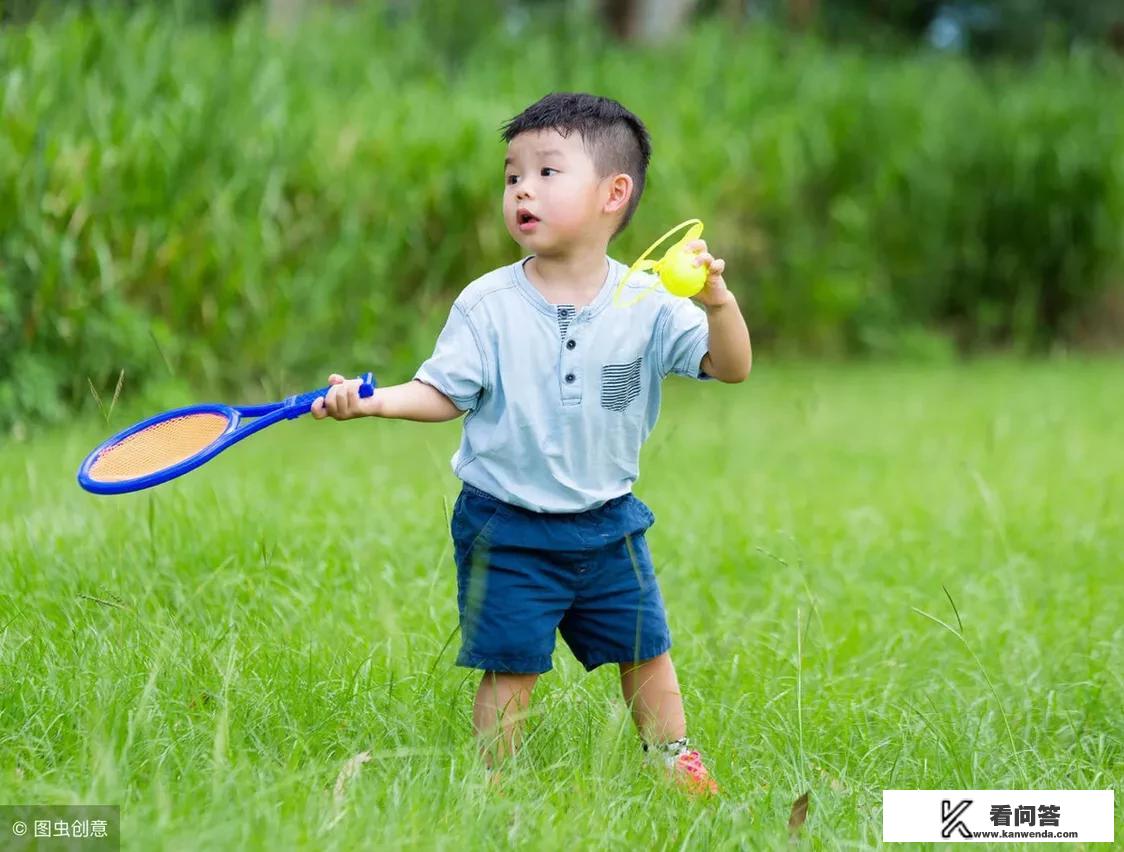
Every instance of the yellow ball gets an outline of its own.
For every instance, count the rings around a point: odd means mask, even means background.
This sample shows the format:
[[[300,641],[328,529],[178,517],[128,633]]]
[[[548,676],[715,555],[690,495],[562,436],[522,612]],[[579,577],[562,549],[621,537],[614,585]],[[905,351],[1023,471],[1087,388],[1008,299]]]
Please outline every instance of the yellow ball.
[[[708,272],[706,265],[694,265],[697,254],[686,249],[685,243],[679,243],[672,247],[668,252],[656,265],[655,270],[658,274],[663,285],[670,293],[682,297],[691,297],[701,291],[705,284]]]
[[[639,295],[626,302],[621,302],[621,294],[632,275],[640,271],[650,271],[654,273],[665,290],[675,296],[687,298],[695,295],[704,288],[709,272],[708,267],[694,264],[697,253],[688,249],[688,245],[701,237],[704,226],[700,219],[689,219],[668,231],[649,247],[629,268],[617,284],[613,299],[614,307],[626,307],[636,303],[657,290],[654,282],[642,289]],[[676,233],[688,228],[685,235],[667,251],[659,261],[650,260],[650,255]]]

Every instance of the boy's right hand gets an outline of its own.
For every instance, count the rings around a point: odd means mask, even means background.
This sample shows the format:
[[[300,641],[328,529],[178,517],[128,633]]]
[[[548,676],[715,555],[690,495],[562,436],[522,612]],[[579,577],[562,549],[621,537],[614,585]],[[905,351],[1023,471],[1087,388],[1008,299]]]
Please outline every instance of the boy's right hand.
[[[323,419],[330,416],[338,420],[346,420],[360,417],[377,415],[380,401],[378,388],[369,398],[360,398],[358,389],[362,383],[361,379],[346,380],[342,375],[332,373],[329,377],[330,387],[326,396],[316,399],[311,407],[310,412],[315,419]]]

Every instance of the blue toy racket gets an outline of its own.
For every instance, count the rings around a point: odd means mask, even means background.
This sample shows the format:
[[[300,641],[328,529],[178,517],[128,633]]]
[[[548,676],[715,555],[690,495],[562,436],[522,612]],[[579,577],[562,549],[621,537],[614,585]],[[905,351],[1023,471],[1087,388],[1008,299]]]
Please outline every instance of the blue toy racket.
[[[233,407],[221,404],[194,405],[165,412],[133,425],[102,443],[85,458],[78,472],[78,481],[82,488],[97,494],[119,494],[148,488],[168,481],[197,468],[242,439],[282,420],[293,419],[308,413],[316,399],[327,394],[330,386],[269,404]],[[376,383],[372,373],[363,374],[358,396],[365,399],[373,395]]]

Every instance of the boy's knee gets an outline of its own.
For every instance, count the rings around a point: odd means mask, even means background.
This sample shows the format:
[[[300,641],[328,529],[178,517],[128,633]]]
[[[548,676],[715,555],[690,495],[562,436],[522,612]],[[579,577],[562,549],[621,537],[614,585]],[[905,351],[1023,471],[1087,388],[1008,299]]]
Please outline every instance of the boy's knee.
[[[518,673],[486,671],[482,678],[482,683],[500,686],[505,686],[512,690],[531,691],[539,676],[535,673]]]
[[[667,651],[654,657],[642,660],[623,663],[619,664],[621,674],[624,675],[636,670],[654,666],[661,666],[666,664],[670,664],[670,651]]]

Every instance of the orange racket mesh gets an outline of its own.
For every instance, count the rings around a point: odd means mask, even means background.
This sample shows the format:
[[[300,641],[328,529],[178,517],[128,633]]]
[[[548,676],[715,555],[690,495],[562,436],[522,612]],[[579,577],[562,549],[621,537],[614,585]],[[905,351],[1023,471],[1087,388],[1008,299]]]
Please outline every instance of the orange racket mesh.
[[[210,445],[224,433],[230,422],[229,418],[221,414],[202,412],[174,418],[152,425],[103,450],[89,470],[89,478],[104,482],[117,482],[134,479],[161,471],[189,458]]]

